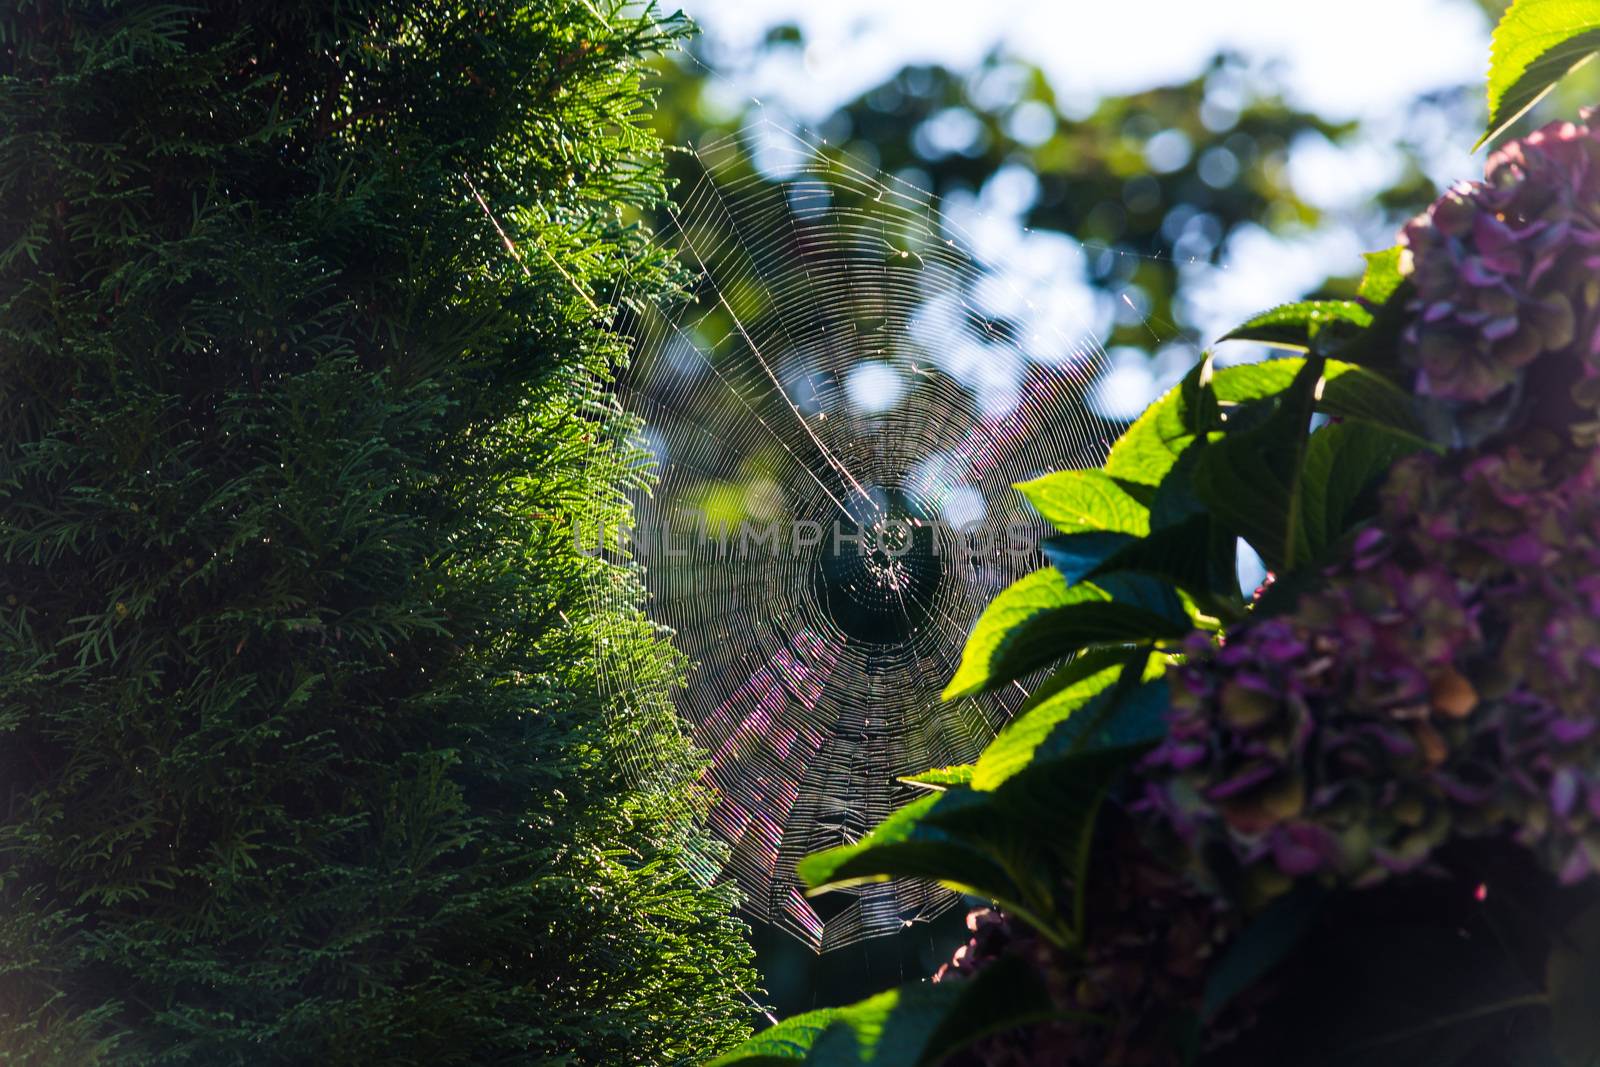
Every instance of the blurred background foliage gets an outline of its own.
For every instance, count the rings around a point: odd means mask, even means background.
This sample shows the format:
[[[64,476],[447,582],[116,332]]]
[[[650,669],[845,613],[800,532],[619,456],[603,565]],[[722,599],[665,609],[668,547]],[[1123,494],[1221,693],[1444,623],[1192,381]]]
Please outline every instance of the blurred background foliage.
[[[1268,305],[1305,296],[1352,296],[1361,265],[1357,252],[1392,246],[1399,225],[1429,203],[1444,182],[1479,176],[1483,157],[1466,156],[1483,119],[1482,79],[1427,91],[1381,121],[1326,117],[1290,104],[1282,64],[1224,49],[1203,66],[1132,94],[1091,100],[1059,97],[1040,68],[998,49],[968,69],[910,64],[817,121],[796,122],[745,94],[741,71],[796,67],[808,43],[797,25],[778,21],[753,49],[723,47],[709,22],[684,51],[656,61],[660,97],[655,121],[681,195],[705,174],[689,147],[738,136],[742,178],[780,192],[790,174],[760,157],[762,123],[784,126],[846,166],[899,179],[973,231],[980,259],[1023,255],[1035,240],[1050,250],[1023,288],[1052,297],[1065,293],[1102,368],[1083,401],[1111,423],[1129,419],[1184,373],[1221,331]],[[936,921],[819,957],[781,933],[757,927],[755,935],[770,1002],[779,1016],[853,1001],[891,984],[931,973],[964,937],[961,908]],[[1600,70],[1582,70],[1512,130],[1516,134],[1600,98]],[[1032,328],[999,308],[973,328],[1016,338]],[[1486,28],[1506,5],[1495,0],[1460,0],[1481,11]],[[706,336],[726,334],[719,309],[702,307]],[[1259,348],[1240,344],[1221,354],[1222,363],[1261,357]],[[984,404],[982,383],[956,376],[974,405]],[[757,317],[763,312],[759,291],[734,295]],[[740,497],[741,487],[716,484],[706,493]],[[648,222],[661,233],[672,229],[664,213]],[[1351,56],[1350,78],[1361,78],[1361,56]],[[1015,270],[1016,263],[989,262],[997,271]]]

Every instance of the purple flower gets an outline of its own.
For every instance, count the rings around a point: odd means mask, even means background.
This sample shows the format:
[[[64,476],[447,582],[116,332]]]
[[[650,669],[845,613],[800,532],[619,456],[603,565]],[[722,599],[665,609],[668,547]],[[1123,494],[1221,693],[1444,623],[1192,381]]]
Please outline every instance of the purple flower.
[[[1600,136],[1584,125],[1558,122],[1504,148],[1489,158],[1484,181],[1458,184],[1402,230],[1403,261],[1415,288],[1408,307],[1414,318],[1404,334],[1403,357],[1415,370],[1417,391],[1464,408],[1496,409],[1486,426],[1495,432],[1509,419],[1528,366],[1545,355],[1574,357],[1568,379],[1600,376],[1600,319],[1594,266],[1600,245]],[[1464,422],[1456,427],[1465,440],[1476,436]]]

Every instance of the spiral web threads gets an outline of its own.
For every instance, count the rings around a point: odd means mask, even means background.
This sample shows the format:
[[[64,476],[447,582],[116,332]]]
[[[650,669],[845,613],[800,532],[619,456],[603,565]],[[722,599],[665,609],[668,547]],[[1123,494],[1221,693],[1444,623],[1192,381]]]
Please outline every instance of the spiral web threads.
[[[897,880],[807,899],[794,869],[804,855],[857,839],[919,792],[896,777],[972,760],[1027,695],[1023,686],[948,703],[938,700],[975,619],[995,593],[1042,562],[1032,548],[1045,530],[1011,485],[1044,472],[1099,462],[1109,433],[1084,400],[1104,361],[1093,336],[1032,333],[985,310],[982,295],[1002,282],[968,254],[956,226],[912,187],[861,170],[825,147],[758,118],[740,134],[691,149],[697,175],[680,188],[667,244],[694,277],[693,300],[673,309],[630,303],[616,323],[632,340],[632,363],[613,389],[623,411],[637,418],[655,463],[653,489],[635,492],[635,529],[624,534],[642,567],[650,617],[668,628],[694,669],[676,697],[677,713],[711,763],[704,779],[712,827],[728,849],[703,874],[737,882],[747,912],[823,952],[933,918],[958,898],[934,884]],[[633,686],[628,662],[607,661],[611,687],[647,699],[648,686]]]

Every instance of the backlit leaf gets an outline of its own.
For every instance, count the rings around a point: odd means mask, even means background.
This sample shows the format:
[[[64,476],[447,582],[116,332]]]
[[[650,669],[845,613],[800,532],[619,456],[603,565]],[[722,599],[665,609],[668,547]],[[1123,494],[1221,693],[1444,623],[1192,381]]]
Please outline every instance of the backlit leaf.
[[[1600,45],[1600,0],[1515,0],[1502,16],[1493,34],[1487,89],[1488,111],[1487,130],[1475,148],[1489,141],[1536,104],[1565,75],[1593,58]]]

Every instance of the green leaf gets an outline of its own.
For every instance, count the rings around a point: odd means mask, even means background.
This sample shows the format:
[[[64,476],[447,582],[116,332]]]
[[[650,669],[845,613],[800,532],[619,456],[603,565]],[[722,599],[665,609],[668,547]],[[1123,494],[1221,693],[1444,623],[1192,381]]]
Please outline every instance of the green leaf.
[[[1233,536],[1219,532],[1210,515],[1201,512],[1156,530],[1147,537],[1135,540],[1107,557],[1085,577],[1099,582],[1104,574],[1131,572],[1149,576],[1185,590],[1203,606],[1213,605],[1215,598],[1238,598],[1237,576]]]
[[[1137,542],[1138,538],[1124,532],[1086,531],[1049,538],[1041,542],[1040,548],[1048,560],[1071,584],[1079,581],[1117,551]]]
[[[1368,368],[1336,360],[1328,360],[1324,369],[1324,383],[1320,397],[1315,400],[1315,411],[1337,417],[1360,420],[1411,436],[1420,445],[1428,444],[1425,428],[1416,410],[1412,397],[1386,377]]]
[[[1041,515],[1063,533],[1101,531],[1140,535],[1148,531],[1148,511],[1144,504],[1130,494],[1126,486],[1100,469],[1056,472],[1016,486]]]
[[[926,1062],[923,1053],[929,1038],[959,1000],[962,992],[959,988],[947,992],[941,988],[945,983],[921,982],[907,985],[862,1002],[855,1013],[846,1008],[844,1017],[836,1020],[819,1035],[805,1063],[819,1067],[855,1067],[860,1064],[875,1067],[917,1067]]]
[[[1188,612],[1169,581],[1123,569],[1104,572],[1094,584],[1110,596],[1113,602],[1147,610],[1178,626],[1187,627],[1190,623]],[[1140,542],[1127,534],[1085,532],[1046,539],[1040,546],[1045,556],[1070,584],[1082,582],[1089,571],[1099,569],[1102,563],[1122,549]]]
[[[1159,486],[1182,453],[1196,440],[1195,417],[1181,383],[1153,403],[1113,446],[1104,466],[1104,473],[1124,486]],[[1408,394],[1377,372],[1349,362],[1327,360],[1324,370],[1325,385],[1316,409],[1334,416],[1365,419],[1424,438],[1425,431]],[[1290,357],[1224,368],[1213,372],[1210,381],[1211,398],[1228,409],[1276,395],[1288,387],[1304,365],[1304,358]],[[1129,529],[1122,532],[1140,534],[1146,531]]]
[[[1415,439],[1357,421],[1327,425],[1313,433],[1308,441],[1301,476],[1301,525],[1305,532],[1309,558],[1321,560],[1361,516],[1360,506],[1375,486],[1381,482],[1396,461],[1422,447]]]
[[[1573,1067],[1589,1067],[1600,1062],[1600,982],[1600,904],[1583,912],[1563,933],[1548,957],[1546,983],[1550,998],[1555,1046],[1562,1059]]]
[[[960,786],[916,800],[895,812],[859,841],[807,856],[797,867],[811,894],[899,877],[931,880],[962,893],[991,899],[1064,948],[1076,938],[1075,928],[1056,905],[1056,887],[1085,860],[1086,843],[1104,793],[1141,748],[1104,747],[1089,751],[1051,752],[1048,759],[1035,758],[992,790],[982,791]]]
[[[970,783],[975,790],[996,790],[1024,771],[1093,749],[1112,749],[1141,744],[1161,736],[1167,701],[1163,681],[1172,656],[1152,654],[1151,649],[1141,647],[1089,652],[1076,659],[1050,680],[1048,694],[1034,703],[1037,692],[981,754]]]
[[[1100,647],[1082,652],[1059,667],[1033,689],[1019,707],[1013,720],[1027,714],[1033,709],[1084,678],[1107,668],[1124,664],[1131,655],[1141,650],[1141,645]]]
[[[1136,654],[1148,657],[1148,651],[1142,649],[1135,653],[1118,649],[1084,654],[1068,664],[1051,680],[1054,684],[1048,696],[1012,719],[985,748],[974,768],[970,784],[976,790],[992,790],[1027,765],[1039,747],[1059,724],[1117,681],[1130,657]]]
[[[1277,429],[1238,429],[1215,440],[1194,459],[1193,489],[1201,495],[1207,508],[1226,528],[1250,539],[1296,537],[1262,553],[1276,569],[1284,559],[1305,557],[1310,551],[1297,514],[1282,509],[1297,508],[1299,451],[1282,452],[1281,444],[1304,445],[1297,416],[1272,423]],[[1126,480],[1162,486],[1151,505],[1152,521],[1169,522],[1182,517],[1183,508],[1173,511],[1161,503],[1173,495],[1166,487],[1168,476],[1178,474],[1179,459],[1198,438],[1186,428],[1185,400],[1177,387],[1142,416],[1113,448],[1106,469]],[[1361,420],[1405,434],[1420,446],[1426,439],[1410,397],[1382,375],[1351,363],[1327,360],[1320,391],[1302,395],[1296,406],[1309,416],[1308,402],[1318,411],[1348,419]],[[1215,396],[1228,409],[1223,413],[1236,427],[1251,403],[1282,396],[1307,365],[1304,359],[1290,357],[1216,371],[1211,383]],[[1214,561],[1207,559],[1208,573],[1224,578]],[[1111,570],[1109,558],[1096,574]]]
[[[1335,417],[1361,419],[1414,435],[1423,440],[1423,427],[1409,395],[1386,377],[1366,367],[1329,358],[1323,368],[1323,388],[1315,403],[1315,410]],[[1219,399],[1237,405],[1282,393],[1291,385],[1305,365],[1304,357],[1290,357],[1230,368],[1218,372],[1216,379]]]
[[[1166,625],[1158,631],[1139,636],[1155,638],[1184,636],[1194,626],[1193,621],[1186,606],[1170,582],[1149,575],[1123,571],[1115,573],[1104,573],[1092,583],[1107,594],[1114,604],[1146,612]],[[1124,636],[1123,641],[1138,639]],[[1098,639],[1093,643],[1104,643],[1104,639]]]
[[[1315,410],[1336,417],[1359,419],[1411,434],[1423,441],[1424,430],[1409,395],[1386,377],[1366,367],[1330,358],[1324,363],[1322,391],[1315,401]],[[1216,377],[1219,398],[1236,405],[1280,394],[1291,385],[1305,365],[1303,357],[1291,357],[1224,369]]]
[[[1312,340],[1322,331],[1331,328],[1361,329],[1372,323],[1372,313],[1356,301],[1324,300],[1299,302],[1279,306],[1256,316],[1224,335],[1220,340],[1251,340],[1279,346],[1301,349],[1309,348]]]
[[[896,989],[847,1007],[819,1009],[790,1017],[757,1034],[733,1050],[711,1061],[706,1067],[787,1067],[805,1063],[811,1050],[822,1033],[837,1022],[849,1028],[852,1020],[848,1013],[885,1014],[898,1002],[900,993]]]
[[[1155,402],[1114,442],[1104,466],[1105,473],[1119,480],[1151,487],[1158,485],[1181,453],[1195,438],[1188,428],[1185,416],[1187,408],[1181,385],[1172,388]]]
[[[1150,576],[1185,591],[1197,610],[1219,619],[1234,619],[1245,610],[1245,603],[1238,593],[1237,538],[1219,526],[1194,491],[1194,468],[1206,448],[1189,448],[1173,463],[1150,500],[1150,534],[1116,551],[1085,576],[1098,583],[1104,575],[1125,572]]]
[[[1089,815],[1074,807],[1072,798],[1059,799],[1049,808],[1036,808],[1013,797],[958,786],[918,799],[893,813],[858,842],[808,855],[796,868],[810,895],[901,877],[932,881],[960,893],[991,900],[1028,923],[1054,943],[1065,947],[1074,936],[1057,911],[1055,887],[1060,877],[1058,854],[1065,837],[1054,830],[1074,826]],[[1099,786],[1085,779],[1079,789]]]
[[[796,1064],[836,1067],[920,1067],[922,1049],[961,994],[959,984],[922,982],[893,989],[848,1006],[818,1010],[791,1017],[762,1032],[729,1053],[712,1061],[707,1067],[792,1067]]]
[[[1399,289],[1405,279],[1400,270],[1403,249],[1397,245],[1386,250],[1362,254],[1367,266],[1358,288],[1358,298],[1372,305],[1383,305]]]
[[[1502,16],[1493,34],[1487,87],[1488,119],[1486,131],[1474,149],[1499,135],[1504,129],[1534,106],[1561,78],[1592,58],[1600,46],[1600,0],[1515,0]]]
[[[1268,405],[1268,415],[1258,423],[1208,445],[1195,467],[1193,484],[1196,492],[1223,526],[1249,541],[1272,571],[1287,571],[1310,554],[1301,518],[1301,470],[1313,407],[1321,378],[1321,360],[1313,359],[1305,362],[1288,390],[1260,403]]]
[[[943,824],[962,810],[989,804],[988,795],[957,786],[941,792],[918,798],[893,813],[859,841],[808,855],[797,865],[798,874],[814,893],[903,877],[932,880],[963,893],[1008,902],[1021,902],[1026,894],[989,852],[992,842],[966,840],[961,833],[953,833]]]
[[[1073,898],[1067,917],[1053,899],[1043,900],[1036,911],[1015,913],[1058,944],[1069,948],[1080,944],[1085,929],[1088,882],[1093,839],[1100,807],[1114,782],[1132,760],[1148,750],[1149,736],[1141,737],[1136,745],[1090,745],[1115,731],[1083,730],[1072,744],[1037,749],[1031,761],[991,793],[981,795],[992,798],[993,815],[985,822],[972,825],[970,833],[995,836],[995,827],[1006,828],[1000,838],[1022,843],[1045,841],[1051,844],[1050,886],[1069,885]],[[1094,699],[1119,708],[1117,719],[1128,695],[1137,693],[1119,684]],[[1166,692],[1162,683],[1159,703],[1161,710],[1167,706]],[[1135,700],[1136,709],[1145,710],[1149,705]],[[1138,675],[1138,670],[1124,671],[1124,678]],[[1096,715],[1095,723],[1110,721]],[[1074,726],[1072,718],[1062,726]]]
[[[1093,644],[1180,637],[1191,629],[1186,617],[1182,621],[1164,614],[1158,601],[1120,602],[1099,585],[1083,582],[1069,586],[1063,574],[1051,567],[1024,577],[998,594],[979,618],[965,646],[960,665],[942,695],[946,701],[1007,683],[1049,662]],[[1141,591],[1126,584],[1117,590],[1124,601],[1132,598]]]
[[[991,963],[975,976],[960,983],[963,990],[923,1049],[918,1067],[932,1067],[984,1037],[1028,1024],[1069,1017],[1083,1020],[1086,1016],[1062,1012],[1056,1007],[1039,969],[1026,959],[1012,954]]]
[[[1227,367],[1217,371],[1213,378],[1213,387],[1220,402],[1231,406],[1235,406],[1279,394],[1293,382],[1304,362],[1303,357],[1279,357],[1258,362]]]
[[[1114,444],[1104,466],[1105,472],[1124,483],[1151,487],[1161,485],[1181,454],[1198,438],[1221,427],[1221,404],[1236,403],[1274,394],[1292,382],[1295,370],[1282,367],[1291,361],[1277,360],[1213,370],[1209,353],[1188,375],[1149,407]]]
[[[970,784],[976,767],[972,764],[964,764],[932,769],[916,774],[898,777],[897,781],[934,790],[942,790],[953,786]]]
[[[1190,447],[1180,454],[1153,493],[1150,505],[1152,532],[1177,526],[1191,519],[1208,514],[1205,506],[1192,490],[1192,472],[1204,447]]]
[[[999,959],[970,978],[955,981],[910,983],[849,1006],[807,1012],[779,1023],[710,1063],[707,1067],[865,1067],[933,1067],[983,1037],[1015,1027],[1065,1017],[1055,1007],[1038,969],[1015,956]]]
[[[1144,747],[1165,735],[1165,718],[1170,696],[1165,674],[1165,659],[1157,658],[1150,661],[1142,672],[1130,666],[1116,686],[1096,696],[1076,714],[1063,719],[1035,750],[1035,764],[1049,761],[1061,755]]]
[[[1197,364],[1182,379],[1179,388],[1183,409],[1185,429],[1192,434],[1202,434],[1218,427],[1218,403],[1213,381],[1215,375],[1212,351],[1206,350]]]
[[[979,790],[995,790],[1031,766],[1085,750],[1092,744],[1110,748],[1139,743],[1160,732],[1148,730],[1150,712],[1159,717],[1166,707],[1164,692],[1144,691],[1139,682],[1157,681],[1166,674],[1168,656],[1151,657],[1148,649],[1118,650],[1115,656],[1090,654],[1079,658],[1079,675],[1069,683],[1057,687],[1047,698],[1020,713],[984,750],[975,767],[970,786]],[[1117,725],[1120,714],[1142,721]],[[1121,692],[1113,691],[1119,682],[1124,683]]]

